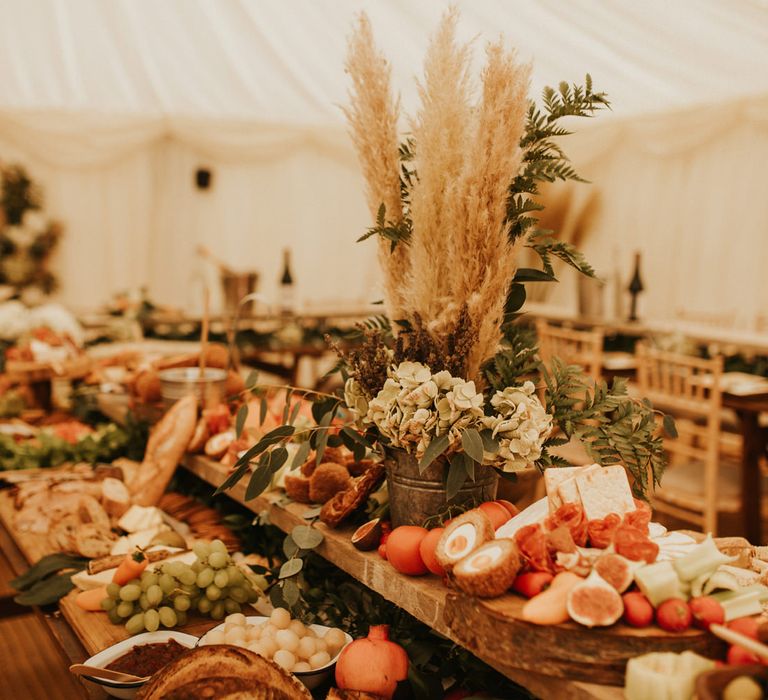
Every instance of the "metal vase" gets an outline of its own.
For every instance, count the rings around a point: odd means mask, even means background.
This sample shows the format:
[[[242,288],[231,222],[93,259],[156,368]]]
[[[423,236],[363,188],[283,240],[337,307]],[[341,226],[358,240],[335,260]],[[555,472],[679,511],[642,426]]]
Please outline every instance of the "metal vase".
[[[444,457],[437,458],[423,473],[419,473],[418,462],[415,457],[401,450],[391,450],[385,463],[389,496],[390,514],[393,527],[404,525],[415,525],[422,526],[428,518],[446,510],[446,505],[462,505],[472,507],[486,501],[495,499],[498,479],[496,472],[490,468],[476,468],[475,481],[468,479],[455,497],[448,501],[446,492],[445,477],[447,462]]]

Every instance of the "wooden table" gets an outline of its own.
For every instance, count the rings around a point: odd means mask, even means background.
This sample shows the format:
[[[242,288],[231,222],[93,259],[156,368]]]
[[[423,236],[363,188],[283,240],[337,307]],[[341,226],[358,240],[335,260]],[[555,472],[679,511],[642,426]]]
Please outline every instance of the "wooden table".
[[[740,396],[723,392],[722,397],[723,406],[734,411],[738,417],[739,427],[743,439],[741,477],[741,499],[743,512],[744,530],[743,534],[751,543],[763,544],[761,519],[762,513],[762,497],[760,459],[768,449],[768,429],[760,425],[759,414],[768,412],[768,394]]]
[[[619,700],[622,696],[623,667],[627,658],[660,649],[678,651],[689,649],[716,656],[723,655],[724,647],[717,639],[694,629],[681,635],[670,635],[655,627],[637,630],[618,625],[605,629],[587,629],[574,623],[553,627],[537,627],[521,621],[519,614],[524,601],[513,594],[490,600],[475,599],[448,588],[435,576],[409,577],[398,574],[375,552],[359,552],[351,543],[351,528],[332,530],[319,523],[325,538],[317,553],[439,633],[465,648],[500,672],[540,697],[582,700]],[[123,627],[112,625],[103,612],[87,613],[74,604],[74,595],[70,594],[59,603],[60,614],[48,615],[44,618],[69,663],[82,661],[93,653],[127,637]],[[46,536],[16,533],[13,529],[13,507],[9,493],[0,494],[0,545],[14,551],[18,572],[48,552]],[[286,532],[307,522],[303,516],[308,506],[296,503],[285,504],[282,492],[267,493],[246,503],[244,480],[227,494],[255,512],[268,514],[270,522]],[[228,470],[220,464],[198,456],[188,456],[183,467],[214,486],[221,484]],[[216,623],[208,620],[185,626],[183,631],[199,635]],[[102,698],[101,690],[86,683],[91,697]]]

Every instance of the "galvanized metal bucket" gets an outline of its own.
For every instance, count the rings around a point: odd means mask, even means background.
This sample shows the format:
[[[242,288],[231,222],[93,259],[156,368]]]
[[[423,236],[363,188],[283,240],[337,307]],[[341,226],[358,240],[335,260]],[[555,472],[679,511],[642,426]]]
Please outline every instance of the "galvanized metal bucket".
[[[169,408],[179,399],[189,394],[195,395],[200,405],[204,408],[218,405],[224,400],[227,375],[226,370],[215,368],[206,368],[202,377],[199,367],[188,367],[186,368],[172,368],[160,371],[161,394],[165,407]]]
[[[385,463],[387,476],[391,520],[393,527],[404,525],[423,525],[428,518],[446,510],[447,506],[452,504],[473,507],[485,501],[495,499],[498,479],[497,473],[490,468],[477,469],[475,481],[467,480],[462,488],[455,497],[448,502],[445,483],[446,460],[440,457],[420,475],[416,458],[401,450],[391,450]]]

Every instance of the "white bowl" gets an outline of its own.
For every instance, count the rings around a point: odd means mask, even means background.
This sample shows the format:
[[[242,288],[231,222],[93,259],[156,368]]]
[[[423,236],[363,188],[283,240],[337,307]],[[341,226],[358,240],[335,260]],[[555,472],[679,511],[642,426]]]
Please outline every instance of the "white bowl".
[[[153,643],[162,643],[173,639],[183,646],[192,649],[197,643],[199,639],[195,636],[172,630],[166,630],[139,634],[117,643],[103,650],[86,660],[85,664],[103,668],[119,657],[127,653],[135,646]],[[102,686],[109,695],[126,700],[132,700],[136,695],[138,690],[148,681],[124,682],[113,681],[84,675],[83,678]]]
[[[329,678],[342,651],[347,645],[353,641],[352,637],[344,631],[345,639],[345,643],[334,658],[326,665],[314,670],[294,672],[292,674],[304,684],[309,690],[313,690],[322,684]],[[246,623],[253,625],[258,625],[269,621],[270,617],[258,616],[246,616]],[[312,624],[307,626],[314,631],[319,637],[323,637],[332,628],[322,625]],[[207,631],[198,641],[198,645],[204,645],[206,636],[215,630],[223,631],[225,624],[224,622]]]

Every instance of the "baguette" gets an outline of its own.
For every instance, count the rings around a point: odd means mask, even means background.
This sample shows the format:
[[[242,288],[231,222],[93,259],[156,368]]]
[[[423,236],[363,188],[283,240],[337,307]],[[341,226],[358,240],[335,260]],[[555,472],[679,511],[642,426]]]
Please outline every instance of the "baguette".
[[[194,433],[197,421],[197,401],[194,395],[188,395],[176,402],[168,411],[153,429],[148,442],[144,459],[130,487],[134,503],[143,506],[153,506],[158,503],[170,480]]]
[[[101,483],[101,501],[104,509],[109,517],[116,519],[120,518],[129,508],[131,504],[131,498],[129,490],[122,481],[111,477],[107,477]]]

